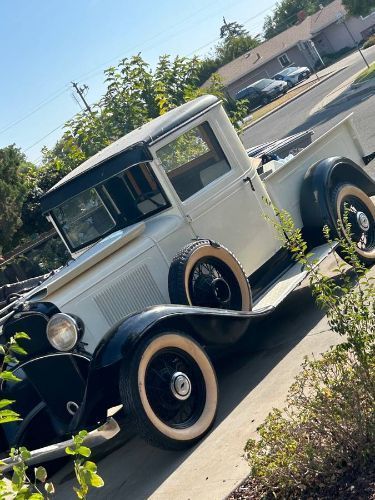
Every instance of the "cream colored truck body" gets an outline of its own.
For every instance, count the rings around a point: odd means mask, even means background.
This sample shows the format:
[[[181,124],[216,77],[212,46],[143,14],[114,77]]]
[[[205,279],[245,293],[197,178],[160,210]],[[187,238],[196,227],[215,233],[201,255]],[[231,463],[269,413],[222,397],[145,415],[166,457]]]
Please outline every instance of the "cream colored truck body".
[[[285,164],[262,181],[257,172],[258,160],[249,158],[220,103],[216,102],[194,119],[162,137],[149,146],[154,159],[150,163],[155,174],[170,202],[170,207],[147,220],[113,233],[90,248],[73,255],[75,260],[63,268],[34,291],[32,300],[40,300],[52,302],[63,312],[76,314],[83,319],[85,326],[85,340],[91,351],[111,327],[130,313],[144,309],[152,305],[169,303],[168,284],[168,272],[170,263],[176,253],[193,238],[200,237],[214,239],[230,249],[240,261],[248,276],[270,259],[280,248],[280,242],[272,225],[265,219],[265,215],[271,215],[262,199],[269,198],[275,205],[290,211],[298,227],[302,225],[299,203],[300,190],[305,173],[312,164],[326,157],[339,155],[346,156],[362,166],[363,152],[350,116],[338,124]],[[164,171],[158,158],[158,150],[181,134],[203,122],[208,122],[231,166],[231,170],[185,201],[181,201]],[[271,290],[254,304],[255,308],[278,304],[307,275],[296,268],[279,280]],[[316,254],[320,260],[329,252],[325,247],[316,250]],[[121,138],[118,145],[114,147],[121,150]]]

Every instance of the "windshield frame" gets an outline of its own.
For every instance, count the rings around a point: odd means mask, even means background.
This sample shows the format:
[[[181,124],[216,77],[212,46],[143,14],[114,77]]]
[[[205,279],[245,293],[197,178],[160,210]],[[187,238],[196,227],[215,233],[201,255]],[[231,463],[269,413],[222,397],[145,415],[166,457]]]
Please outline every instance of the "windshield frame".
[[[122,171],[101,183],[86,189],[72,198],[68,198],[64,203],[75,198],[92,189],[96,192],[106,210],[115,224],[109,230],[90,240],[78,246],[74,246],[68,237],[67,233],[53,212],[64,204],[61,204],[47,213],[51,219],[60,237],[68,248],[71,254],[74,254],[90,247],[116,231],[129,227],[139,222],[146,220],[155,215],[171,207],[171,203],[154,171],[151,162],[143,162],[138,164],[127,167]],[[124,212],[117,204],[105,187],[105,183],[109,180],[124,174],[132,168],[143,165],[146,165],[150,174],[157,187],[158,191],[165,200],[165,204],[152,210],[141,216],[135,221],[128,222],[124,218]]]

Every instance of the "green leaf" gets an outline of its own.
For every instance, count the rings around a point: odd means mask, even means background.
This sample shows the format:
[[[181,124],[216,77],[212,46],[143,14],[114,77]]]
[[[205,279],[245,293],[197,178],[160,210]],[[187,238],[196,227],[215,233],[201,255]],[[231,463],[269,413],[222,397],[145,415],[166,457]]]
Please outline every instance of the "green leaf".
[[[1,410],[0,413],[0,424],[22,420],[19,414],[12,410],[7,409],[5,410]]]
[[[16,343],[10,345],[10,350],[15,353],[21,355],[26,355],[27,353],[28,352]]]
[[[29,335],[27,333],[23,332],[19,332],[17,333],[12,337],[16,340],[21,339],[25,339],[29,340],[31,339]]]
[[[55,493],[55,489],[53,483],[51,482],[47,482],[44,487],[45,487],[46,492],[49,494],[53,494]]]
[[[21,447],[20,446],[19,451],[23,460],[26,460],[30,458],[31,456],[31,454],[29,450],[25,447]]]
[[[29,500],[44,500],[44,498],[42,494],[38,493],[32,493],[31,496],[23,497],[26,498]],[[17,500],[18,500],[19,497],[17,495]]]
[[[3,380],[8,381],[17,382],[21,381],[21,379],[17,377],[10,371],[7,371],[7,370],[0,373],[0,378]]]
[[[15,402],[15,400],[1,399],[0,402],[0,408],[3,408],[10,405],[11,404]]]
[[[40,466],[36,468],[35,467],[34,471],[36,479],[37,479],[42,482],[45,482],[47,478],[47,472],[45,468],[41,466]]]
[[[97,469],[97,465],[93,462],[89,461],[86,461],[83,467],[87,470],[91,472],[96,473]]]
[[[96,488],[100,488],[104,486],[104,482],[102,478],[97,474],[95,473],[91,473],[90,478],[90,485]]]
[[[18,364],[18,360],[14,356],[8,355],[7,354],[4,358],[4,363],[7,364]]]
[[[5,350],[4,346],[0,344],[0,355],[5,355]]]
[[[85,457],[89,457],[91,454],[91,449],[85,446],[80,446],[76,451],[76,453],[81,455]]]
[[[69,455],[76,455],[76,451],[70,447],[66,447],[65,449],[65,453]]]

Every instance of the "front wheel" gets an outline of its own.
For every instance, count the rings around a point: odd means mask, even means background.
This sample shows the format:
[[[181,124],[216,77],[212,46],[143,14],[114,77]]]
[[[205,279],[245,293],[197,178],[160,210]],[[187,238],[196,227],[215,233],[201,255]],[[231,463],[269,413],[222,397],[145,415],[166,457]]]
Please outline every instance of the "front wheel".
[[[335,215],[335,220],[334,222],[340,234],[340,227],[344,237],[349,241],[352,240],[355,245],[356,253],[360,261],[369,267],[375,263],[375,206],[371,199],[359,188],[350,184],[341,184],[334,189],[332,196],[333,211]],[[345,227],[344,218],[347,213],[347,221],[350,225],[350,236],[347,232],[347,228]],[[338,252],[345,261],[349,259],[339,247]]]
[[[181,449],[189,447],[205,435],[213,424],[216,415],[218,399],[218,387],[214,369],[208,357],[200,345],[190,337],[179,331],[161,333],[141,343],[128,363],[123,364],[120,375],[120,393],[125,410],[131,414],[142,437],[152,445],[166,449]]]

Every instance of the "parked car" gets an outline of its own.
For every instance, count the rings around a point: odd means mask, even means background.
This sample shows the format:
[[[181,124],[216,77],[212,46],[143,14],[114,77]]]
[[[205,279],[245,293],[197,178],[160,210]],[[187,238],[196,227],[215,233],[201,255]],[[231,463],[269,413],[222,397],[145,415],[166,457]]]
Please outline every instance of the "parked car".
[[[273,76],[273,79],[286,82],[289,88],[294,86],[305,79],[309,78],[311,75],[311,70],[307,67],[296,67],[292,66],[284,69]]]
[[[0,312],[3,343],[17,332],[27,332],[32,340],[18,340],[27,352],[19,364],[7,366],[21,381],[2,381],[2,397],[15,401],[14,408],[24,419],[0,426],[0,446],[4,455],[10,447],[24,445],[33,450],[30,464],[62,455],[73,434],[86,428],[90,447],[114,436],[120,428],[108,410],[122,403],[124,412],[132,417],[140,434],[156,446],[178,449],[190,446],[207,433],[213,424],[218,406],[218,388],[212,358],[254,333],[254,325],[268,315],[306,278],[306,270],[294,262],[282,244],[272,221],[275,215],[266,200],[289,211],[297,227],[302,228],[315,264],[320,263],[332,250],[322,237],[322,228],[328,223],[334,235],[345,208],[350,202],[349,218],[358,256],[367,266],[375,262],[375,207],[369,196],[375,195],[375,183],[361,167],[374,155],[364,156],[350,116],[281,166],[273,162],[263,165],[264,181],[256,171],[261,161],[249,157],[217,97],[202,96],[153,120],[104,149],[63,178],[42,198],[42,209],[71,253],[72,261],[33,290],[16,296]],[[12,458],[5,458],[5,467],[11,467]]]
[[[260,106],[265,105],[274,99],[286,93],[288,89],[288,86],[286,82],[267,79],[262,79],[254,83],[241,90],[236,94],[235,99],[237,100],[244,99],[248,99],[249,103],[249,109],[254,109]]]

